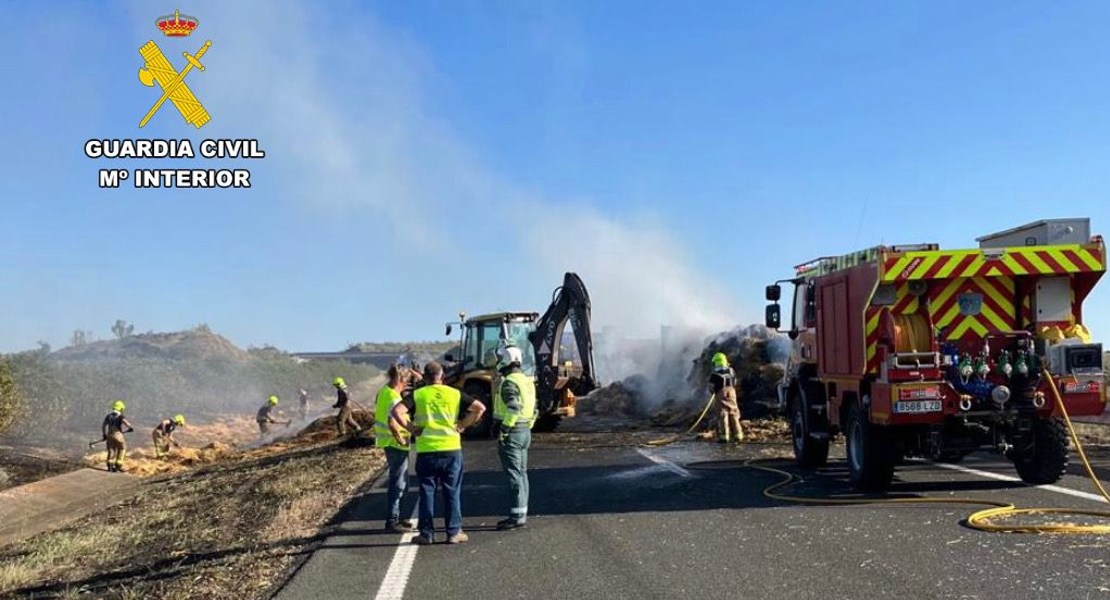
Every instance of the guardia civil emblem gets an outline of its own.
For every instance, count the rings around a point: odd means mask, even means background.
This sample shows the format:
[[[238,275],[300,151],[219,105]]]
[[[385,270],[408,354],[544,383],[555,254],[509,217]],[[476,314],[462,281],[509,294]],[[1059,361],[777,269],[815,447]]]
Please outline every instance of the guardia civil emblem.
[[[143,85],[153,88],[156,82],[162,91],[161,96],[141,120],[139,126],[144,127],[168,99],[186,121],[199,129],[205,125],[210,119],[208,112],[185,83],[185,79],[194,67],[201,71],[206,70],[200,60],[212,45],[209,39],[193,54],[182,52],[186,62],[180,72],[175,69],[154,41],[149,41],[138,50],[145,61],[145,66],[138,71],[139,79]],[[199,25],[199,19],[175,11],[174,15],[161,16],[156,22],[158,27],[167,38],[188,37]]]

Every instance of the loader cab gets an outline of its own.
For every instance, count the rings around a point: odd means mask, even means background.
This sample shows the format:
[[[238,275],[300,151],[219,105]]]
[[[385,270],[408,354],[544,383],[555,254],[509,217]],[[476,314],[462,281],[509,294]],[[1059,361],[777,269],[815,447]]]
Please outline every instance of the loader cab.
[[[782,327],[782,308],[779,303],[782,295],[782,284],[787,283],[793,286],[792,300],[789,308],[790,312],[790,327],[787,333],[791,339],[795,339],[801,330],[814,327],[816,322],[816,294],[812,279],[781,280],[766,287],[766,299],[771,303],[766,308],[766,327],[780,331]]]
[[[462,335],[460,346],[460,356],[449,356],[447,360],[457,362],[461,372],[496,369],[499,348],[509,345],[513,345],[521,349],[523,356],[522,371],[529,375],[535,375],[535,351],[528,337],[535,329],[536,313],[499,313],[470,318],[461,323]],[[454,324],[450,324],[447,329],[449,336]]]

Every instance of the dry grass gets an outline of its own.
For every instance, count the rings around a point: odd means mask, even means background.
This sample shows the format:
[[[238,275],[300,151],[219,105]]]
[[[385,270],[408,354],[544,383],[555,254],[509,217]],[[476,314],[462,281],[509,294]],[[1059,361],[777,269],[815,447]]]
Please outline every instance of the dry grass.
[[[224,599],[245,600],[268,597],[297,559],[317,542],[322,529],[350,497],[384,462],[379,451],[357,442],[351,444],[275,450],[266,448],[226,457],[218,463],[172,477],[150,479],[137,496],[105,512],[80,520],[70,526],[0,549],[0,598],[105,598]]]

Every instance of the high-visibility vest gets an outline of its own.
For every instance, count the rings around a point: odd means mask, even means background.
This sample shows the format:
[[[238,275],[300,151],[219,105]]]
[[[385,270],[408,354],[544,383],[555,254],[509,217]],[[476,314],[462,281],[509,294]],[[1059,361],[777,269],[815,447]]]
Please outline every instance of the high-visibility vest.
[[[495,393],[494,404],[494,419],[505,422],[507,426],[511,427],[519,423],[525,423],[530,427],[534,424],[536,408],[536,398],[535,383],[533,378],[520,372],[514,372],[504,377]],[[522,406],[519,415],[512,414],[503,399],[501,388],[509,380],[516,385],[520,392]]]
[[[407,450],[408,446],[399,444],[394,438],[388,426],[390,414],[395,405],[402,401],[401,394],[387,384],[378,393],[376,397],[374,430],[376,448],[392,448]],[[403,437],[407,439],[407,432],[402,432]]]
[[[461,450],[461,436],[456,429],[461,401],[461,393],[454,388],[441,384],[433,384],[418,389],[414,392],[415,414],[414,423],[423,430],[417,437],[415,446],[417,453],[437,452]]]

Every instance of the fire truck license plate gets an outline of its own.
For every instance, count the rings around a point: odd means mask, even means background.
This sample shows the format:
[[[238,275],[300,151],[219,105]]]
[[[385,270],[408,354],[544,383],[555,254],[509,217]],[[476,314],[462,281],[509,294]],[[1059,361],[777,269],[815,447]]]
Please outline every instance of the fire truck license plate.
[[[940,400],[929,400],[927,401],[903,401],[895,402],[893,409],[896,414],[910,414],[917,413],[940,412],[943,408]]]

